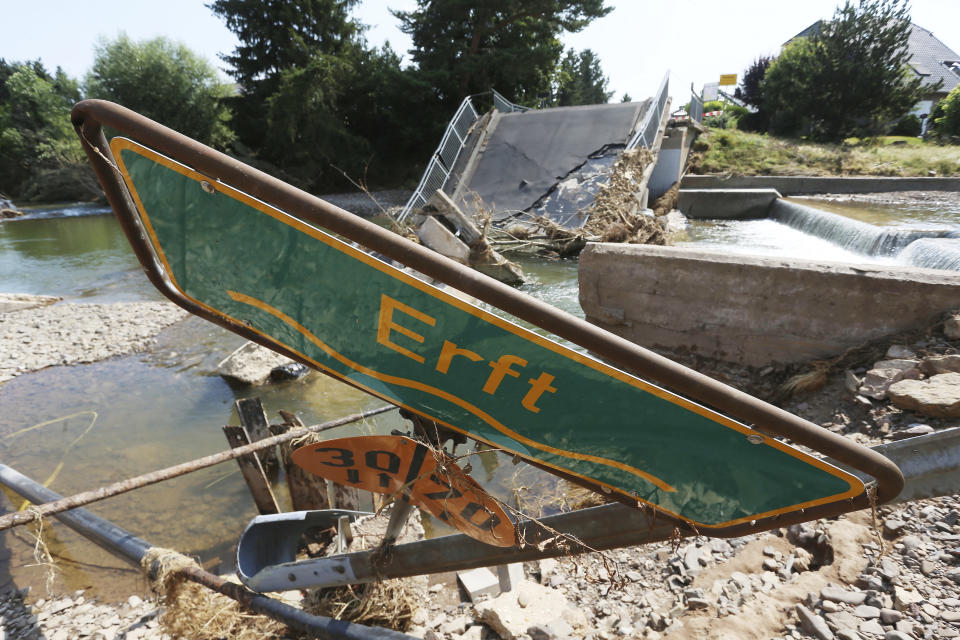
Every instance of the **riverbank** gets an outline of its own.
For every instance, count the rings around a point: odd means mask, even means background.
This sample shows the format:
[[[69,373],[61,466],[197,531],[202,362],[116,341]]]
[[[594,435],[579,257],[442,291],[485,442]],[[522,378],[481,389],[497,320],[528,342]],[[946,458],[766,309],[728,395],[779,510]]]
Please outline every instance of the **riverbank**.
[[[109,304],[88,304],[62,302],[0,314],[0,383],[22,374],[52,366],[88,363],[143,350],[161,330],[187,317],[188,313],[170,302],[137,302]]]
[[[730,129],[711,129],[694,143],[690,172],[696,174],[706,174],[802,176],[960,176],[960,146],[929,143],[916,139],[904,139],[895,144],[857,142],[853,144],[818,144],[802,140],[782,138]]]

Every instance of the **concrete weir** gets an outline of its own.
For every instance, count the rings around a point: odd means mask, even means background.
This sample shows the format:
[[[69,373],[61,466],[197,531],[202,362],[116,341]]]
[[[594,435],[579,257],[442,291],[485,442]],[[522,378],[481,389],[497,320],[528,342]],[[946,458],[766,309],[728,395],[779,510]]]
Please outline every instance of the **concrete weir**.
[[[736,256],[671,247],[595,243],[588,245],[581,255],[579,271],[580,303],[589,321],[638,344],[655,349],[688,351],[712,358],[758,367],[774,363],[796,362],[832,356],[865,341],[933,324],[944,312],[960,306],[960,276],[951,272],[905,267],[852,265],[793,259]]]

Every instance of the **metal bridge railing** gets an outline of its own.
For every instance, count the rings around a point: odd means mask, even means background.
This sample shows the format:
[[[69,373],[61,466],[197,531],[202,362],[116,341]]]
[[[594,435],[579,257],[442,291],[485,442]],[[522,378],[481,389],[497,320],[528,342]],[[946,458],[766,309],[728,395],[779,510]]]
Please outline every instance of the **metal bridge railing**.
[[[498,111],[503,113],[522,112],[528,111],[531,108],[514,104],[505,98],[495,90],[491,90],[493,97],[494,108]]]
[[[664,75],[659,89],[643,121],[634,135],[627,144],[626,149],[634,149],[641,145],[648,148],[652,145],[656,138],[665,107],[668,95],[668,88],[669,72]]]
[[[447,127],[439,146],[434,153],[417,187],[397,217],[399,221],[403,221],[413,209],[423,207],[430,196],[438,189],[442,190],[448,181],[451,172],[463,148],[471,128],[479,117],[469,95],[462,102]]]
[[[689,112],[688,114],[691,120],[698,122],[702,122],[703,116],[703,107],[704,103],[701,97],[694,92],[693,86],[691,83],[691,95]]]
[[[417,187],[396,218],[402,222],[413,210],[424,206],[431,195],[437,190],[443,190],[449,182],[451,173],[463,149],[471,129],[479,117],[472,101],[472,96],[467,96],[462,102],[446,129],[440,144],[434,153]],[[494,109],[504,113],[523,112],[530,108],[514,104],[492,89]]]

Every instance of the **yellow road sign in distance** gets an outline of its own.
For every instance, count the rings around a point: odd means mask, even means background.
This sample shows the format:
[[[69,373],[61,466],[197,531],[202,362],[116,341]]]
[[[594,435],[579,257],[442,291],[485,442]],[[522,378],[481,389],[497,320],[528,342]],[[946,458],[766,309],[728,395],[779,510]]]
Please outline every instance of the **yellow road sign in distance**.
[[[737,84],[737,74],[721,74],[719,84],[721,86],[731,86]]]

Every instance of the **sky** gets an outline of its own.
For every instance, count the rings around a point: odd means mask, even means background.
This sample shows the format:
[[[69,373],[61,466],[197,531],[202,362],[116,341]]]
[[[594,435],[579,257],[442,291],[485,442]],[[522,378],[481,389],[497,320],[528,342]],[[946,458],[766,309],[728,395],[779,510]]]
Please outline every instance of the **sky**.
[[[670,91],[676,107],[688,100],[691,82],[698,92],[705,83],[716,82],[721,74],[740,74],[757,56],[776,54],[783,43],[815,21],[831,17],[839,0],[729,0],[720,3],[715,0],[606,0],[615,9],[580,32],[563,36],[564,45],[580,50],[588,47],[598,54],[616,101],[626,92],[636,101],[655,94],[665,73],[670,72]],[[3,18],[0,57],[10,61],[41,59],[51,71],[59,66],[74,77],[82,78],[92,65],[98,38],[114,38],[122,31],[135,40],[164,36],[183,43],[222,70],[226,67],[217,54],[230,53],[239,42],[200,0],[91,0],[78,12],[76,3],[59,0],[0,0]],[[389,11],[414,9],[416,0],[362,0],[355,13],[360,21],[368,25],[367,38],[372,45],[388,42],[398,53],[405,54],[411,43]],[[960,0],[913,0],[911,9],[914,22],[929,30],[950,48],[960,53]]]

